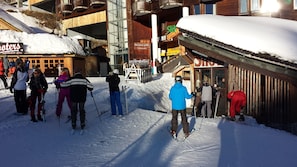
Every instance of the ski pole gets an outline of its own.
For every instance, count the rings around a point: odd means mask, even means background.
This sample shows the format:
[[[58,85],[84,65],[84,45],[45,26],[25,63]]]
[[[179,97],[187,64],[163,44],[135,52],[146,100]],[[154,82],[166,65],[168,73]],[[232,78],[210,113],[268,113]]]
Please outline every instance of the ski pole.
[[[216,100],[215,109],[214,118],[216,118],[218,107],[220,97],[220,93],[219,90],[216,94]]]
[[[128,114],[128,104],[126,90],[127,90],[127,86],[122,86],[122,89],[124,93],[125,100],[125,104],[126,114]]]
[[[93,96],[92,90],[90,93],[91,93],[91,96],[95,105],[98,116],[99,117],[100,117],[100,113],[98,109],[97,105]]]

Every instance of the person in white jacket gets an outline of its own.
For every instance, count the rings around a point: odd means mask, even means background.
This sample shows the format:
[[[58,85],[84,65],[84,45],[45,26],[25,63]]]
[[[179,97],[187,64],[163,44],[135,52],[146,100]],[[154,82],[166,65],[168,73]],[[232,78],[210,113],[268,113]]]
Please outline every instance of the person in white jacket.
[[[201,88],[201,101],[203,105],[201,109],[201,113],[202,117],[206,117],[207,115],[207,118],[210,118],[212,114],[212,106],[211,108],[212,102],[213,88],[210,86],[208,82],[204,82],[202,87]],[[207,114],[206,116],[206,112],[207,110]]]
[[[11,93],[14,93],[14,98],[16,106],[17,114],[24,115],[28,113],[28,108],[26,91],[27,87],[26,82],[28,82],[29,78],[28,73],[25,71],[23,62],[22,64],[21,62],[17,67],[17,69],[14,73],[12,78],[11,85],[10,89]]]

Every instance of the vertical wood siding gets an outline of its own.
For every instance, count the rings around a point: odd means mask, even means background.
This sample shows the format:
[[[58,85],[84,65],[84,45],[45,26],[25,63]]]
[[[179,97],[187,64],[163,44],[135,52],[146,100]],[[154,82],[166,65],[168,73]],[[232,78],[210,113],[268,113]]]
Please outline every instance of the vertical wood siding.
[[[246,93],[247,99],[246,114],[255,117],[259,123],[262,123],[268,126],[289,131],[293,133],[297,134],[297,88],[293,84],[286,81],[275,78],[258,73],[235,66],[229,64],[229,90],[228,92],[234,89],[240,89]]]

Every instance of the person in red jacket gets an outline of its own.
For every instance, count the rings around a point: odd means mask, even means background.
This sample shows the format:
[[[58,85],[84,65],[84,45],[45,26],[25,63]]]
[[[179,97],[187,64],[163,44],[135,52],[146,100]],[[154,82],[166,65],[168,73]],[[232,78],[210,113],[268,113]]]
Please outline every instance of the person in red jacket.
[[[5,89],[8,89],[9,88],[6,80],[5,69],[4,68],[3,59],[1,56],[0,61],[0,78],[3,82]]]
[[[232,91],[228,93],[227,97],[230,102],[230,118],[231,120],[235,120],[235,117],[236,113],[239,113],[240,115],[239,121],[244,121],[243,110],[246,105],[246,94],[242,91],[238,90],[236,91]]]

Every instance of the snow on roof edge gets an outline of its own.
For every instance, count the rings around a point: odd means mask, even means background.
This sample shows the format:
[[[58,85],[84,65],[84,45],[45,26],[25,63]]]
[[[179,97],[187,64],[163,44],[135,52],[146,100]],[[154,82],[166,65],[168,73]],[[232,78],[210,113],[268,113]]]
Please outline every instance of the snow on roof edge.
[[[297,41],[297,22],[295,21],[275,18],[246,16],[232,16],[210,15],[189,15],[191,16],[184,17],[179,20],[177,24],[177,27],[206,37],[211,38],[229,45],[253,52],[254,53],[266,53],[279,58],[279,59],[295,63],[297,62],[297,57],[295,53],[297,52],[297,47],[294,45]]]

